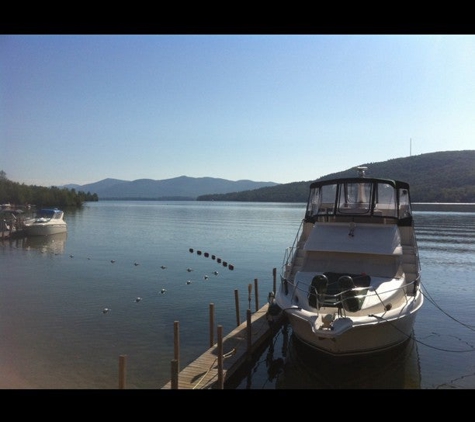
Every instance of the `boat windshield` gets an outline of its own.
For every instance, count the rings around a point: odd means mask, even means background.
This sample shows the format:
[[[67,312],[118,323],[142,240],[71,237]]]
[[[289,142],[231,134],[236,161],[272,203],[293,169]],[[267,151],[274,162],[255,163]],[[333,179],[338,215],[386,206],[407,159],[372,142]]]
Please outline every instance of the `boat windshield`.
[[[355,215],[389,217],[396,218],[400,215],[401,217],[408,216],[403,213],[398,214],[398,209],[404,210],[410,213],[409,204],[409,194],[407,189],[397,189],[393,184],[384,181],[350,180],[339,182],[318,184],[311,188],[307,208],[306,217],[312,219],[321,215]]]
[[[56,218],[60,218],[62,213],[57,210],[51,209],[40,209],[36,214],[36,218],[47,219]]]

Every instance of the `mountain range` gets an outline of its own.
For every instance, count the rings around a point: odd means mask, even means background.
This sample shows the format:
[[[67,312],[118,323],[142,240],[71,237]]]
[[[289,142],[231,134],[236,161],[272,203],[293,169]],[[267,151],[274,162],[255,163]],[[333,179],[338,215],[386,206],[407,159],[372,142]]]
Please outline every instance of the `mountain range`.
[[[69,184],[62,187],[78,191],[96,193],[100,200],[110,199],[161,200],[196,200],[197,197],[209,194],[223,194],[258,189],[264,187],[270,187],[278,185],[278,183],[272,182],[262,182],[247,180],[243,180],[233,181],[220,178],[205,177],[195,178],[184,176],[174,178],[161,180],[145,179],[140,179],[129,181],[109,178],[93,183],[83,185],[73,184]]]
[[[273,182],[257,182],[249,180],[233,181],[209,177],[195,178],[184,176],[163,180],[141,179],[130,181],[114,179],[105,179],[98,182],[84,185],[67,185],[63,187],[98,195],[99,200],[112,199],[183,200],[273,202],[307,202],[309,184],[315,180],[323,180],[336,177],[348,177],[356,175],[356,166],[345,169],[339,169],[335,172],[313,180],[280,184]],[[432,202],[475,203],[475,150],[464,150],[429,153],[377,162],[363,163],[358,165],[368,166],[367,177],[380,177],[405,181],[411,185],[411,195],[413,202]]]

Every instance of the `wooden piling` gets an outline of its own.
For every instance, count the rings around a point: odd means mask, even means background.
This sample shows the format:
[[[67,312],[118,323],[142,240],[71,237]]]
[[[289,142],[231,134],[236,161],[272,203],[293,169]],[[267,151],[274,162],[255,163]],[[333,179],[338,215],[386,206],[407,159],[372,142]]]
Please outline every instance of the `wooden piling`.
[[[255,310],[257,313],[259,309],[258,288],[258,278],[254,279],[254,283],[255,297]]]
[[[127,355],[120,355],[119,358],[119,389],[125,389],[126,387],[126,373],[127,359]]]
[[[178,361],[175,359],[174,358],[171,362],[171,389],[178,389],[178,378],[179,374],[178,367]]]
[[[252,344],[252,330],[251,317],[252,317],[250,308],[247,311],[247,324],[246,328],[247,348],[247,352],[250,356]]]
[[[236,316],[236,326],[238,326],[241,324],[240,321],[240,313],[239,300],[239,296],[238,291],[239,290],[235,289],[235,298]]]
[[[273,268],[272,272],[273,274],[273,292],[275,296],[276,293],[276,268]]]
[[[224,360],[223,334],[223,327],[219,324],[217,328],[218,344],[217,352],[218,354],[217,358],[218,362],[218,389],[224,389],[224,370],[223,366]]]
[[[174,324],[174,358],[177,362],[177,369],[178,373],[180,371],[179,367],[180,355],[180,349],[179,328],[179,321],[175,321]]]
[[[210,334],[209,343],[209,347],[212,347],[214,344],[214,303],[210,303],[209,308],[209,336]]]

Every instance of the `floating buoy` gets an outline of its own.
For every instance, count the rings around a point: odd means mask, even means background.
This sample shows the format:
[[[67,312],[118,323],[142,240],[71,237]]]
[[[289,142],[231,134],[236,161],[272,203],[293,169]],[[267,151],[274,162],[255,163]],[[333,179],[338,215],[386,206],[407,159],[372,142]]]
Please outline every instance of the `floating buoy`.
[[[231,264],[228,266],[229,270],[233,270],[234,268],[235,267]]]
[[[110,308],[104,308],[102,311],[104,314],[110,311]]]
[[[227,267],[227,262],[225,261],[223,261],[222,265],[225,267]]]
[[[194,270],[191,268],[187,268],[187,272],[191,272]]]
[[[217,262],[220,263],[221,263],[221,258],[217,258]]]
[[[214,255],[212,255],[212,259],[215,260],[216,258],[216,256]]]
[[[206,275],[202,278],[204,278],[204,280],[208,280],[209,276],[208,278],[208,275]]]
[[[70,258],[73,258],[73,255],[70,255]]]
[[[209,257],[209,253],[205,252],[204,255],[205,257]]]
[[[159,268],[164,269],[168,268],[167,267],[163,265]]]
[[[109,261],[112,263],[113,263],[117,262],[114,260]]]
[[[163,288],[162,290],[161,288],[161,294],[164,294],[166,291],[167,290]]]
[[[140,264],[136,262],[135,261],[134,266],[138,266]]]
[[[191,253],[193,253],[194,250],[192,249],[194,248],[190,248],[189,251]]]
[[[199,256],[200,254],[201,256],[202,252],[198,250],[197,253]]]
[[[188,285],[191,284],[191,280],[188,280],[187,283]]]
[[[135,300],[135,302],[139,302],[143,299],[141,297],[137,297]]]
[[[213,273],[214,275],[218,275],[219,274],[218,271],[214,271]]]

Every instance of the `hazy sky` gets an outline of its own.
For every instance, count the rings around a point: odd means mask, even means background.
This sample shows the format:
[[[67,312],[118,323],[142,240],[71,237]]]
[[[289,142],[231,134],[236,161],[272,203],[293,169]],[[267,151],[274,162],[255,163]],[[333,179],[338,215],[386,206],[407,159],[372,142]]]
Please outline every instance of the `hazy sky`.
[[[108,178],[131,180],[145,178],[159,180],[181,176],[222,178],[232,180],[246,179],[282,183],[311,180],[361,164],[438,151],[475,149],[475,36],[464,35],[0,35],[0,167],[11,181],[48,186],[72,183],[85,184]]]

